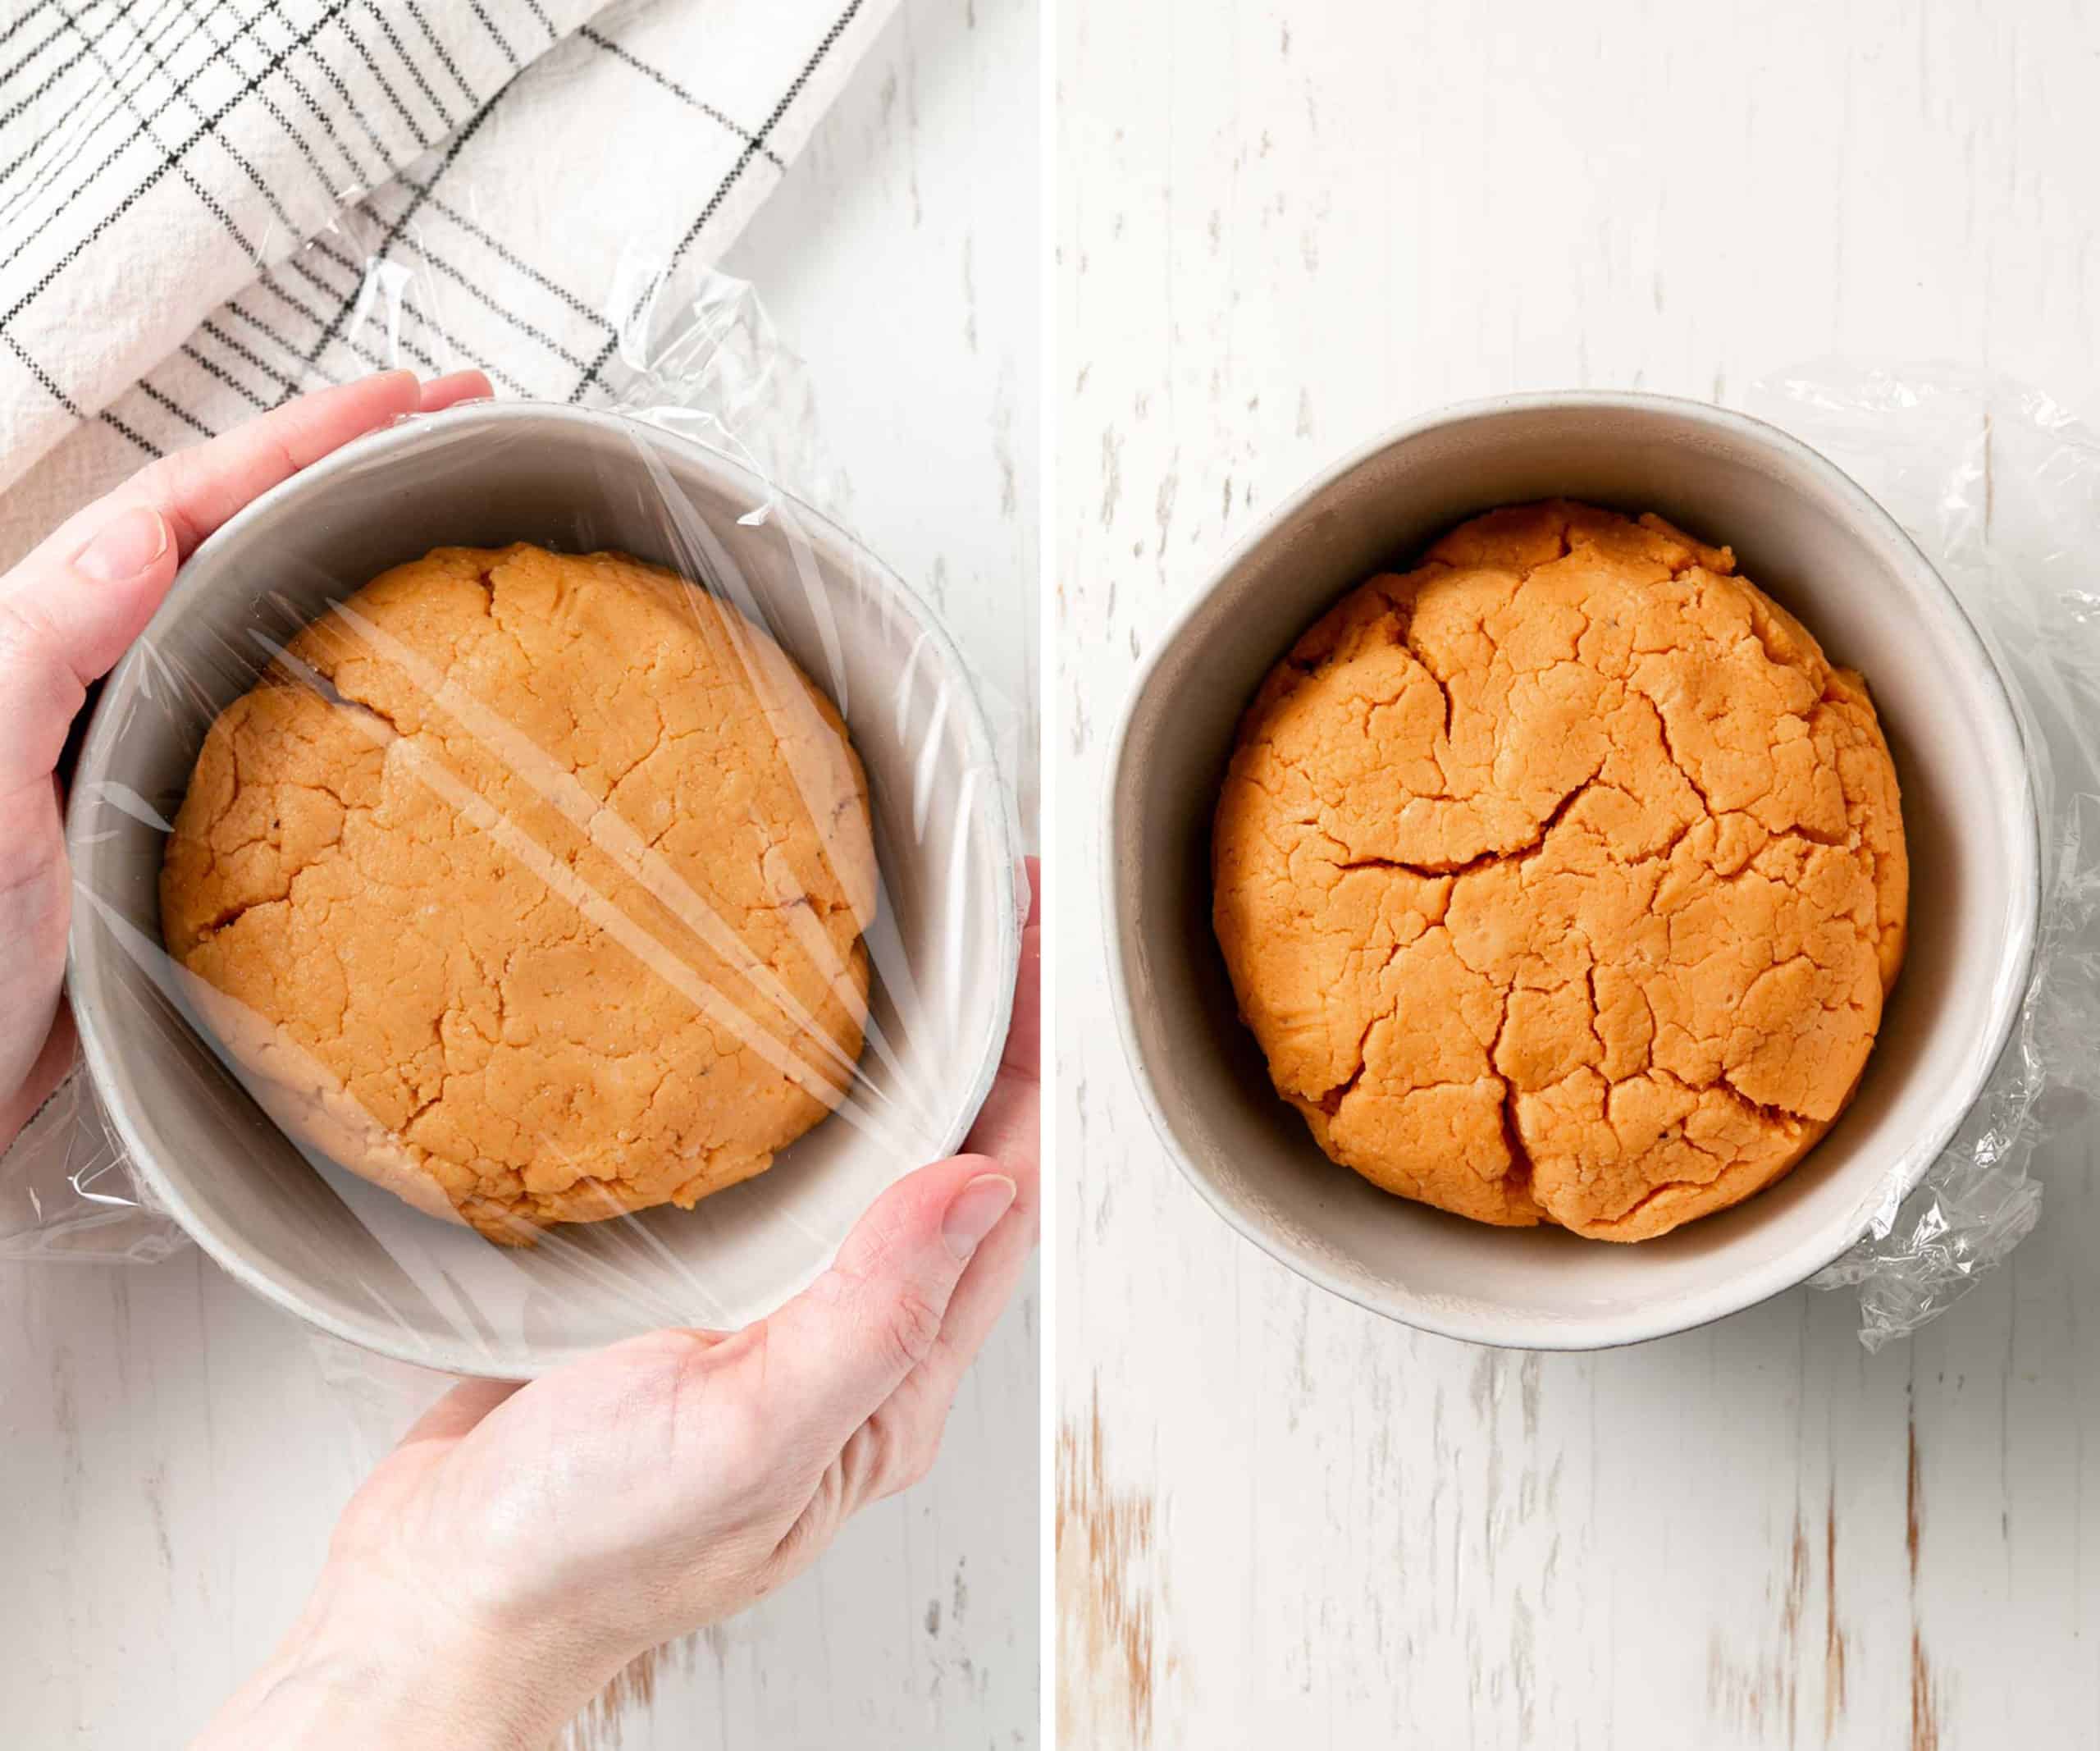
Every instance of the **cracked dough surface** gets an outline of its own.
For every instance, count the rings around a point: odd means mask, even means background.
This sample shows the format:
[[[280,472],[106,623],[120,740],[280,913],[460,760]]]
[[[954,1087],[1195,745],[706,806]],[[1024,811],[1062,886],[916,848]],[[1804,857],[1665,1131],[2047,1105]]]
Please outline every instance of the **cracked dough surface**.
[[[1411,573],[1372,578],[1313,625],[1267,679],[1243,721],[1214,821],[1214,922],[1243,1014],[1267,1056],[1272,1079],[1330,1156],[1388,1191],[1493,1224],[1557,1223],[1592,1238],[1640,1241],[1730,1205],[1783,1176],[1836,1120],[1868,1059],[1903,952],[1908,876],[1896,775],[1862,678],[1831,665],[1809,632],[1734,570],[1732,553],[1704,546],[1665,523],[1557,501],[1493,511],[1447,533]]]
[[[210,727],[168,843],[160,883],[164,937],[201,1007],[281,1124],[429,1214],[468,1223],[494,1240],[527,1242],[545,1226],[696,1200],[756,1173],[841,1100],[862,1044],[870,972],[861,934],[874,908],[875,876],[864,775],[836,711],[767,637],[702,590],[621,555],[559,555],[521,544],[500,551],[443,549],[384,574],[291,641],[286,658]]]

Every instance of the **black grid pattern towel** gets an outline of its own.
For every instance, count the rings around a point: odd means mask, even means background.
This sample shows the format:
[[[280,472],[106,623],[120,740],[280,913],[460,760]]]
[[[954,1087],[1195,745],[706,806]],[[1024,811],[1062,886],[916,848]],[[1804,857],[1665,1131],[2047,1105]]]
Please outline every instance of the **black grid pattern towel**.
[[[716,255],[772,188],[895,0],[624,0],[600,11],[601,0],[23,0],[0,31],[0,487],[7,487],[0,564],[12,559],[52,521],[143,460],[219,430],[305,388],[395,363],[428,372],[479,363],[503,391],[587,402],[605,395],[627,318],[677,269]]]

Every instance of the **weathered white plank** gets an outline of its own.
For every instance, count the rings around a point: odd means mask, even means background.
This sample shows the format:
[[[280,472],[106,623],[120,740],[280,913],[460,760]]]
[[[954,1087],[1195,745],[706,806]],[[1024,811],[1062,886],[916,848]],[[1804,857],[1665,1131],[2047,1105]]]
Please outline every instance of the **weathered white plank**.
[[[388,1389],[366,1407],[345,1402],[300,1329],[189,1253],[158,1268],[4,1267],[0,1296],[0,1744],[130,1751],[191,1732],[291,1620],[377,1428],[399,1431],[410,1399]],[[1036,530],[1035,17],[1024,0],[909,0],[801,161],[724,265],[758,283],[785,341],[807,359],[832,459],[848,476],[851,515],[877,549],[941,601],[949,625],[1010,706],[1016,741],[1032,735]],[[1037,1336],[1033,1283],[961,1391],[941,1464],[921,1488],[863,1517],[819,1569],[748,1617],[655,1660],[574,1734],[579,1751],[692,1751],[706,1745],[976,1747],[1034,1744],[1037,1705]]]
[[[2089,1499],[2100,1491],[2100,1367],[2079,1336],[2100,1317],[2092,1122],[2072,1118],[2048,1159],[2047,1214],[2016,1262],[1914,1342],[1865,1356],[1848,1298],[1798,1291],[1706,1332],[1598,1358],[1500,1356],[1406,1332],[1309,1289],[1230,1233],[1166,1165],[1134,1097],[1104,999],[1094,866],[1105,741],[1139,656],[1214,559],[1308,473],[1386,424],[1444,401],[1515,388],[1641,386],[1730,400],[1756,374],[1815,354],[1947,358],[2030,377],[2089,406],[2100,261],[2091,189],[2100,16],[2075,4],[1557,5],[1491,0],[1383,9],[1334,0],[1125,7],[1067,3],[1060,22],[1058,680],[1053,707],[1061,858],[1089,876],[1060,889],[1057,1062],[1065,1172],[1059,1278],[1061,1713],[1072,1744],[1171,1748],[1258,1744],[1586,1748],[2071,1744],[2100,1740],[2100,1690],[2089,1643],[2100,1584]]]

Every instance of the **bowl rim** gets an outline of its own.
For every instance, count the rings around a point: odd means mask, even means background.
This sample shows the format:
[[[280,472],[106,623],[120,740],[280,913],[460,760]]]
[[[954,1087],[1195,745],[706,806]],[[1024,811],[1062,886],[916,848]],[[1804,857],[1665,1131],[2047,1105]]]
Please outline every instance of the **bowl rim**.
[[[954,689],[975,757],[995,775],[997,852],[1015,879],[994,884],[999,980],[990,1028],[936,1160],[961,1146],[988,1095],[1003,1054],[1020,959],[1022,853],[1011,788],[998,766],[995,742],[974,674],[931,603],[864,543],[826,515],[728,453],[629,414],[536,401],[484,400],[459,404],[435,414],[412,414],[353,441],[282,481],[230,518],[191,553],[145,628],[110,672],[92,711],[70,789],[64,830],[69,872],[77,872],[89,832],[85,811],[71,807],[94,781],[117,733],[113,700],[148,651],[153,635],[186,610],[198,588],[196,562],[285,504],[323,489],[337,473],[442,437],[474,441],[472,427],[552,423],[609,432],[673,453],[729,484],[754,487],[789,509],[809,540],[855,560],[905,608],[944,667],[943,684]],[[98,1104],[145,1186],[210,1258],[244,1287],[316,1328],[377,1355],[463,1376],[529,1378],[573,1359],[521,1339],[514,1367],[500,1367],[454,1333],[422,1347],[397,1340],[390,1324],[362,1328],[308,1305],[298,1291],[248,1261],[199,1214],[165,1173],[123,1096],[112,1095],[119,1046],[102,1004],[73,1004],[84,1066]],[[96,908],[80,905],[79,876],[72,873],[75,901],[67,933],[66,985],[70,997],[98,961]]]
[[[1900,1196],[1912,1191],[1960,1127],[2002,1054],[2024,1004],[2038,949],[2042,882],[2041,823],[2026,723],[1985,640],[1938,569],[1890,514],[1837,464],[1784,429],[1755,417],[1691,398],[1641,391],[1536,391],[1449,403],[1383,430],[1308,477],[1229,550],[1178,608],[1137,669],[1109,743],[1101,807],[1101,903],[1111,1001],[1130,1075],[1153,1130],[1176,1165],[1210,1207],[1244,1238],[1313,1285],[1393,1321],[1440,1336],[1493,1347],[1556,1351],[1595,1351],[1648,1342],[1713,1324],[1799,1285],[1833,1264],[1866,1234],[1872,1213],[1892,1203],[1886,1184],[1857,1205],[1838,1239],[1811,1237],[1706,1293],[1623,1314],[1553,1319],[1519,1313],[1493,1324],[1446,1316],[1403,1287],[1380,1292],[1345,1281],[1307,1248],[1292,1244],[1231,1199],[1194,1165],[1176,1133],[1146,1054],[1134,1000],[1141,950],[1123,898],[1130,831],[1120,804],[1130,784],[1133,727],[1169,655],[1254,552],[1313,507],[1335,485],[1387,451],[1437,430],[1526,412],[1663,413],[1695,422],[1777,455],[1819,479],[1851,519],[1915,576],[1973,653],[2021,756],[2017,811],[2029,830],[2012,848],[2011,938],[2018,978],[2001,977],[1960,1100],[1903,1159]]]

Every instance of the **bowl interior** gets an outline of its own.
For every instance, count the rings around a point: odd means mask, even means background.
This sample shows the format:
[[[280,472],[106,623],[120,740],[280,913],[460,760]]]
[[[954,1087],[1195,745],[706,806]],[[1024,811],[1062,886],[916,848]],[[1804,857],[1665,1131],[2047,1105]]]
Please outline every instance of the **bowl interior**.
[[[956,651],[907,589],[839,532],[792,501],[756,517],[768,497],[754,476],[714,452],[618,417],[514,405],[461,410],[355,445],[258,502],[199,550],[142,640],[110,679],[84,747],[67,822],[77,888],[71,986],[100,1095],[151,1185],[212,1255],[253,1287],[340,1336],[434,1367],[507,1376],[532,1374],[625,1335],[666,1324],[733,1327],[769,1310],[817,1273],[879,1190],[905,1171],[952,1150],[983,1101],[1003,1039],[1019,944],[1011,821],[982,713]],[[274,645],[382,569],[444,544],[500,545],[518,539],[573,552],[618,548],[707,579],[778,641],[841,706],[869,775],[883,894],[869,944],[874,967],[873,1013],[854,1101],[784,1151],[773,1170],[684,1212],[671,1209],[556,1230],[529,1251],[494,1247],[467,1229],[427,1218],[322,1157],[309,1158],[265,1115],[192,1021],[160,942],[157,885],[165,835],[209,721],[258,678]]]
[[[1950,1136],[2002,1047],[2028,972],[2038,903],[2037,821],[2018,728],[1995,670],[1943,584],[1899,530],[1834,468],[1767,427],[1701,406],[1651,397],[1520,399],[1467,411],[1404,432],[1308,491],[1233,560],[1163,647],[1127,712],[1110,795],[1112,955],[1131,1056],[1157,1122],[1201,1191],[1249,1237],[1313,1279],[1375,1310],[1454,1337],[1530,1346],[1569,1348],[1634,1341],[1718,1318],[1802,1279],[1856,1238],[1892,1186],[1908,1187]],[[1734,546],[1741,571],[1801,617],[1833,659],[1866,674],[1898,769],[1911,868],[1909,951],[1860,1089],[1838,1125],[1786,1180],[1733,1209],[1637,1246],[1586,1241],[1554,1229],[1495,1230],[1386,1195],[1321,1154],[1299,1117],[1273,1094],[1259,1049],[1240,1022],[1210,925],[1209,821],[1239,718],[1267,668],[1340,592],[1382,565],[1404,564],[1441,530],[1486,508],[1559,495],[1634,512],[1653,510],[1708,541]]]

